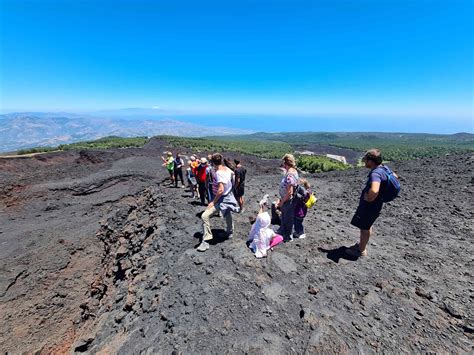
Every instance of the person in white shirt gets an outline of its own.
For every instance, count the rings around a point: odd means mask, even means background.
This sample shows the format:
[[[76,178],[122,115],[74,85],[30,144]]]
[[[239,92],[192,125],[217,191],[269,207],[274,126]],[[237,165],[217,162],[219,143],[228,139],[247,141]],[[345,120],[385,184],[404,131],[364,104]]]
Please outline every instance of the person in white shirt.
[[[212,201],[210,201],[206,209],[202,215],[203,227],[203,239],[197,250],[200,251],[205,251],[210,248],[208,241],[213,239],[210,222],[210,217],[217,215],[221,215],[226,219],[227,234],[229,239],[233,237],[234,227],[232,217],[232,212],[239,212],[239,206],[233,194],[233,185],[234,175],[231,169],[230,169],[224,165],[224,160],[221,154],[216,153],[212,155],[211,161],[216,172],[216,180],[218,187],[217,192]]]

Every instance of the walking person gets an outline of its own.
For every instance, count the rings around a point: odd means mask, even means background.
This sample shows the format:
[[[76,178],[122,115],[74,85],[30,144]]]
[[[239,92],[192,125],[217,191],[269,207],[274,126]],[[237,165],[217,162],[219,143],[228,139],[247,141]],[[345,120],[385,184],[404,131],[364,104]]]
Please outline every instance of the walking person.
[[[183,170],[184,160],[181,158],[179,153],[177,153],[175,158],[173,162],[174,180],[176,189],[178,186],[178,176],[180,179],[182,184],[182,188],[186,187],[185,186],[183,176]]]
[[[281,167],[284,174],[280,182],[279,191],[280,198],[277,203],[276,207],[281,211],[281,223],[279,231],[279,234],[283,236],[284,241],[288,242],[293,240],[292,235],[294,225],[295,213],[295,205],[293,197],[295,188],[296,188],[299,177],[296,168],[296,160],[292,154],[286,154],[282,159]]]
[[[208,175],[209,168],[208,166],[208,162],[206,158],[201,158],[199,166],[196,169],[196,177],[198,185],[199,196],[201,201],[201,205],[206,205],[206,187]]]
[[[240,160],[236,159],[234,161],[236,167],[234,172],[235,174],[235,182],[234,193],[235,197],[238,201],[241,212],[244,212],[244,198],[245,188],[246,170],[241,164]]]
[[[191,197],[194,199],[198,197],[197,186],[197,181],[193,171],[193,167],[192,162],[190,159],[188,162],[188,167],[186,170],[186,175],[191,194]]]
[[[211,159],[210,165],[208,169],[207,175],[206,186],[207,197],[209,202],[213,200],[217,192],[218,188],[216,172],[216,170],[212,163]]]
[[[346,250],[347,254],[357,257],[364,257],[368,255],[367,246],[369,240],[372,234],[372,226],[379,216],[384,202],[388,202],[394,199],[398,194],[400,187],[397,178],[399,177],[391,171],[388,167],[382,164],[382,157],[381,152],[377,149],[372,149],[367,151],[362,159],[365,165],[370,171],[367,177],[367,182],[360,196],[358,207],[350,223],[360,229],[360,241]]]
[[[169,174],[170,181],[170,185],[173,185],[174,181],[174,160],[173,156],[171,152],[167,152],[167,158],[166,158],[162,156],[161,158],[163,161],[162,167],[163,166],[165,166],[166,167]]]
[[[197,178],[198,172],[198,168],[200,165],[200,160],[195,157],[197,156],[193,155],[190,157],[191,161],[191,173],[194,177],[196,181],[194,188],[195,192],[196,192],[195,196],[199,199],[198,185]]]
[[[197,249],[199,251],[205,251],[210,248],[208,241],[213,239],[210,222],[210,218],[213,216],[222,215],[226,221],[226,228],[227,236],[229,239],[233,237],[234,228],[232,216],[232,212],[238,212],[239,208],[232,191],[234,175],[231,169],[230,169],[224,165],[222,154],[216,153],[213,154],[211,159],[216,173],[216,180],[218,188],[213,200],[209,202],[208,206],[202,215],[203,227],[203,238],[201,243]]]

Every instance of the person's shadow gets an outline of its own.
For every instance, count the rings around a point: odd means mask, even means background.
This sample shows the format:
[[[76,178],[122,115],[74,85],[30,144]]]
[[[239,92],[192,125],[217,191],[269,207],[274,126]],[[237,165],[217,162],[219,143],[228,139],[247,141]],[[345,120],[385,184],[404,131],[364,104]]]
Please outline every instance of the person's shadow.
[[[211,245],[216,245],[223,242],[228,240],[228,235],[226,231],[222,229],[213,229],[211,230],[213,237],[214,238],[208,241],[207,242]],[[198,243],[196,244],[194,248],[196,248],[201,244],[203,236],[203,232],[197,232],[192,236],[197,239],[198,239]]]
[[[345,246],[341,246],[341,247],[334,249],[327,249],[319,247],[318,248],[319,252],[327,253],[327,258],[335,262],[335,263],[339,263],[340,258],[351,261],[355,261],[358,260],[358,257],[349,255],[346,251],[349,249]]]

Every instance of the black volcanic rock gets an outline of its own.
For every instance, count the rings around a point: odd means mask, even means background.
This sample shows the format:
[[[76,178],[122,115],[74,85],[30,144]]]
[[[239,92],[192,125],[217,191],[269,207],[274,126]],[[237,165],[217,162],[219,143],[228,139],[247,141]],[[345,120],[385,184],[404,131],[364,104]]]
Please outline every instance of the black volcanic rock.
[[[0,317],[0,351],[11,353],[43,351],[49,352],[190,353],[472,353],[472,302],[473,208],[470,187],[474,159],[469,155],[450,156],[422,161],[397,162],[393,167],[403,178],[402,196],[385,207],[374,228],[375,234],[369,245],[369,258],[355,260],[350,258],[342,251],[358,240],[358,231],[349,224],[367,173],[364,169],[310,175],[319,201],[305,220],[307,238],[278,246],[264,259],[256,259],[244,244],[258,203],[265,191],[275,198],[279,178],[277,161],[240,157],[249,170],[246,190],[247,212],[235,215],[236,229],[232,240],[219,239],[225,224],[219,217],[212,220],[216,241],[201,255],[195,250],[202,232],[201,222],[196,215],[204,209],[193,204],[186,190],[167,187],[163,182],[166,174],[158,157],[166,147],[164,142],[156,141],[148,148],[89,152],[87,158],[75,152],[45,154],[42,159],[0,159],[1,194],[0,199]]]

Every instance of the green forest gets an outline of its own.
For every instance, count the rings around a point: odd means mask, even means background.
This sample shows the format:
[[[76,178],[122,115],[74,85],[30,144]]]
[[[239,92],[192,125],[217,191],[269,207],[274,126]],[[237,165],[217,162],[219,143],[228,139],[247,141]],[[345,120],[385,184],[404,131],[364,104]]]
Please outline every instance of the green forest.
[[[36,153],[56,151],[81,150],[86,149],[100,149],[119,148],[142,147],[149,139],[146,137],[134,137],[126,138],[113,136],[109,136],[97,140],[80,142],[68,144],[63,144],[56,147],[39,147],[21,150],[17,151],[17,155],[22,155]]]
[[[306,147],[310,150],[312,145],[332,146],[351,149],[361,153],[371,148],[380,148],[384,161],[392,161],[431,157],[456,153],[474,152],[474,135],[465,133],[450,135],[383,133],[325,133],[303,132],[301,133],[258,133],[249,135],[220,137],[192,138],[169,136],[158,136],[154,138],[166,140],[173,148],[186,148],[196,153],[205,152],[237,152],[269,159],[279,159],[285,154]],[[61,150],[65,151],[72,150],[142,147],[150,140],[146,137],[140,137],[126,138],[111,136],[96,140],[60,145],[56,147],[41,147],[21,150],[17,152],[18,155]],[[333,170],[344,170],[352,167],[322,156],[298,156],[298,165],[302,170],[310,172],[323,172]]]
[[[312,173],[332,171],[333,170],[346,170],[352,168],[352,165],[342,163],[324,156],[309,156],[297,156],[297,164],[298,168],[306,172]]]
[[[289,152],[293,152],[293,148],[290,144],[282,142],[276,142],[256,140],[255,141],[235,140],[210,139],[206,138],[189,138],[170,136],[158,136],[157,138],[165,139],[167,141],[174,147],[184,147],[196,152],[237,152],[256,156],[264,158],[280,158],[285,154]]]
[[[466,133],[462,133],[450,135],[422,134],[392,133],[349,133],[317,132],[292,132],[290,133],[258,133],[247,135],[228,137],[221,137],[221,139],[235,139],[253,141],[286,142],[294,147],[303,147],[306,145],[326,145],[350,149],[361,152],[361,153],[371,148],[377,148],[381,150],[384,160],[390,161],[399,160],[403,160],[438,156],[451,153],[459,153],[474,152],[474,135]]]

